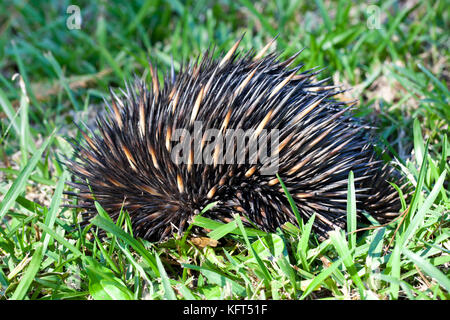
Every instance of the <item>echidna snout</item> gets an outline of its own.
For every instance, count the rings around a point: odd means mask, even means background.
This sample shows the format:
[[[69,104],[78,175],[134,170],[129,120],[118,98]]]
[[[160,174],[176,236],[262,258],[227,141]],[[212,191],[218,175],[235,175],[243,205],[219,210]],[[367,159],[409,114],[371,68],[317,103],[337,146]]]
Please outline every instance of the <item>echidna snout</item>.
[[[300,67],[289,69],[297,55],[281,62],[276,54],[265,55],[268,45],[259,53],[237,54],[238,41],[222,59],[216,61],[208,51],[199,62],[183,67],[177,75],[166,75],[163,84],[159,83],[156,69],[150,65],[152,79],[150,91],[144,81],[136,80],[119,96],[111,90],[111,102],[108,113],[97,117],[98,130],[88,133],[82,132],[85,141],[75,144],[75,160],[68,160],[68,167],[76,180],[70,184],[80,191],[75,194],[79,200],[77,207],[83,209],[84,219],[88,220],[98,213],[93,202],[97,200],[113,219],[117,218],[122,207],[129,212],[135,235],[151,241],[163,240],[175,232],[184,232],[193,217],[210,203],[218,203],[204,215],[226,223],[236,213],[250,220],[262,230],[273,231],[286,222],[298,224],[276,173],[277,173],[294,199],[299,212],[304,220],[316,213],[314,230],[321,235],[336,227],[345,227],[346,218],[347,181],[350,170],[354,173],[358,217],[364,210],[378,220],[383,222],[398,214],[400,204],[396,191],[387,181],[392,178],[393,167],[383,164],[374,151],[368,129],[350,114],[351,105],[332,98],[339,92],[334,86],[325,86],[323,81],[314,81],[314,70],[299,72]],[[277,137],[271,136],[267,141],[278,141],[266,149],[276,155],[275,172],[265,171],[272,156],[261,162],[263,153],[260,148],[254,152],[250,142],[243,146],[233,139],[230,145],[215,143],[207,135],[212,132],[225,141],[230,132],[244,132],[247,141],[254,143],[267,132],[277,132]],[[236,155],[231,161],[222,155],[231,151]],[[247,161],[236,161],[238,154]]]

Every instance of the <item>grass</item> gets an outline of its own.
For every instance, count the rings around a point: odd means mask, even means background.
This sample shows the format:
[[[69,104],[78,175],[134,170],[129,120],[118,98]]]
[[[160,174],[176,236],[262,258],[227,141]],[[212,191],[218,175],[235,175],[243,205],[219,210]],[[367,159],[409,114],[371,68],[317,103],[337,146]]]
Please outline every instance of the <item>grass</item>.
[[[369,6],[364,2],[330,1],[211,1],[148,0],[119,4],[79,2],[82,18],[81,30],[66,27],[68,1],[13,1],[0,3],[0,299],[421,299],[450,299],[449,270],[450,263],[449,140],[448,38],[449,14],[446,1],[378,1]],[[348,213],[348,230],[334,231],[328,239],[320,243],[311,229],[314,217],[295,226],[288,224],[271,234],[244,227],[239,217],[226,225],[199,216],[194,219],[194,225],[210,230],[207,238],[193,238],[187,234],[158,245],[134,238],[128,213],[122,212],[117,222],[113,222],[98,205],[99,215],[85,228],[76,225],[76,211],[60,207],[65,182],[69,177],[60,161],[62,156],[72,154],[63,137],[79,135],[72,121],[90,122],[93,114],[102,108],[102,98],[108,95],[108,86],[118,87],[135,73],[149,79],[147,55],[157,67],[161,78],[173,58],[176,70],[187,58],[195,58],[212,44],[216,44],[217,53],[230,47],[244,33],[241,49],[261,48],[278,33],[276,48],[286,57],[305,47],[297,62],[303,61],[306,68],[327,66],[321,75],[354,90],[343,93],[339,99],[359,99],[357,114],[376,126],[381,143],[377,148],[391,150],[413,193],[403,205],[401,218],[381,227],[375,221],[361,232],[355,221],[355,201],[352,174],[349,178]],[[103,241],[88,232],[94,225],[106,231]]]

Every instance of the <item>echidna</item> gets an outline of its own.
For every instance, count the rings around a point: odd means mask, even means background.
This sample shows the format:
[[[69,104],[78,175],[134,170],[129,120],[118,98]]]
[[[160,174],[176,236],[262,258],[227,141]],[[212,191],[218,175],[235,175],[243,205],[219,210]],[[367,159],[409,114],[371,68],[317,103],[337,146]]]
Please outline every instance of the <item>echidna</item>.
[[[135,235],[151,241],[161,241],[176,232],[182,233],[197,214],[210,203],[216,202],[215,206],[203,215],[227,223],[235,212],[265,231],[273,231],[287,222],[298,224],[276,173],[292,196],[303,220],[316,213],[314,229],[319,235],[326,235],[327,231],[346,225],[347,180],[350,170],[354,173],[358,217],[364,210],[380,222],[398,215],[400,204],[397,192],[387,181],[392,178],[393,168],[383,163],[374,151],[370,128],[351,116],[352,103],[341,102],[334,98],[339,92],[337,87],[324,85],[327,80],[317,81],[313,77],[320,71],[310,70],[299,73],[300,66],[289,68],[299,53],[284,61],[275,53],[265,55],[273,40],[257,54],[253,50],[244,54],[237,51],[240,40],[221,59],[215,60],[209,50],[194,63],[183,66],[176,76],[173,70],[165,76],[163,86],[159,83],[156,69],[150,64],[152,82],[150,91],[142,80],[137,79],[119,96],[111,90],[111,102],[108,113],[97,117],[98,130],[88,134],[81,130],[85,142],[75,143],[75,160],[68,160],[68,168],[77,179],[71,185],[79,189],[78,193],[68,193],[77,196],[79,201],[76,207],[84,209],[84,219],[88,220],[98,213],[93,202],[97,200],[115,221],[122,207],[130,214]],[[237,132],[246,143],[238,143],[238,139],[224,139]],[[260,137],[267,138],[268,149],[260,150]]]

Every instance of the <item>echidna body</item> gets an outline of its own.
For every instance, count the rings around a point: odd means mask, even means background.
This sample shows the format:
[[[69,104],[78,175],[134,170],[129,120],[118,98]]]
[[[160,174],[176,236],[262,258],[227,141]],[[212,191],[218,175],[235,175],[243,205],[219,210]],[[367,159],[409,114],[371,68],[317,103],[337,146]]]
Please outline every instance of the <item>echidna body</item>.
[[[336,227],[344,227],[346,222],[347,188],[349,171],[354,173],[358,217],[363,209],[379,221],[384,221],[398,214],[400,205],[397,193],[387,181],[392,177],[393,170],[378,159],[373,149],[369,129],[348,114],[352,106],[332,98],[338,93],[335,87],[323,85],[324,81],[314,82],[315,73],[311,70],[299,73],[300,67],[289,69],[297,54],[284,62],[275,54],[263,55],[270,44],[260,53],[236,54],[239,40],[221,60],[216,60],[207,52],[201,61],[184,67],[175,78],[174,72],[165,77],[163,86],[159,83],[156,70],[150,65],[152,79],[151,90],[139,79],[119,97],[113,92],[108,114],[97,117],[98,132],[88,134],[82,131],[85,143],[75,143],[75,161],[68,161],[68,167],[77,180],[72,185],[79,189],[77,207],[84,209],[84,218],[90,220],[97,212],[93,201],[98,201],[114,220],[122,208],[128,211],[132,221],[134,234],[151,241],[161,241],[176,232],[182,233],[197,214],[210,203],[216,202],[215,206],[203,215],[224,222],[230,221],[235,212],[265,231],[272,231],[287,222],[298,224],[276,172],[294,199],[299,212],[304,220],[316,213],[314,230],[322,235]],[[227,150],[259,161],[223,161],[221,145],[214,145],[206,134],[209,128],[224,136],[230,131],[251,132],[250,138],[259,138],[264,132],[276,129],[278,133],[278,144],[270,149],[277,155],[277,170],[271,174],[263,174],[267,164],[262,159],[261,153],[252,154],[249,146],[242,147],[236,143],[226,146]],[[182,152],[175,150],[182,142],[190,148]],[[205,161],[203,155],[210,155],[210,161]],[[184,134],[174,139],[180,129]]]

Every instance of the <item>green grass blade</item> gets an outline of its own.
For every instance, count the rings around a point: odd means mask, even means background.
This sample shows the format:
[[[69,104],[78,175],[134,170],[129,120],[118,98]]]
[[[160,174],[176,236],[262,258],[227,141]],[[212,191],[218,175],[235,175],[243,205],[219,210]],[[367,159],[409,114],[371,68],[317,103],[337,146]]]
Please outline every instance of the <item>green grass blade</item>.
[[[193,221],[192,225],[198,226],[207,229],[212,229],[213,231],[225,225],[224,223],[207,218],[200,215],[196,215]],[[267,233],[263,231],[257,229],[249,228],[245,227],[245,230],[249,236],[265,236]],[[229,232],[230,233],[236,234],[238,235],[242,235],[242,233],[239,229],[235,229]]]
[[[138,12],[132,21],[131,21],[126,30],[127,30],[126,33],[130,33],[134,31],[136,28],[142,21],[147,15],[151,15],[155,10],[158,6],[158,2],[153,0],[148,0],[144,2],[146,3],[140,5],[140,8]]]
[[[30,263],[27,269],[19,283],[11,299],[14,300],[21,300],[25,297],[30,286],[35,276],[39,270],[43,255],[43,244],[39,243],[37,246]]]
[[[410,204],[410,208],[408,214],[409,217],[413,216],[419,204],[419,202],[424,184],[425,179],[428,167],[428,162],[426,158],[428,153],[427,151],[427,147],[426,147],[422,163],[420,169],[416,187]],[[409,219],[405,219],[405,225],[407,225],[409,221]]]
[[[219,227],[208,233],[208,237],[209,237],[215,240],[218,240],[230,233],[234,233],[237,228],[238,230],[238,227],[235,221],[232,221]]]
[[[0,204],[0,220],[13,205],[16,199],[24,189],[29,176],[30,176],[37,164],[43,152],[47,147],[53,139],[54,133],[52,133],[44,142],[34,155],[31,158],[23,169],[6,194],[3,200]]]
[[[266,267],[257,253],[251,245],[249,240],[245,229],[242,223],[241,219],[239,215],[235,214],[234,217],[241,231],[245,241],[248,249],[251,250],[253,256],[256,260],[264,276],[264,279],[266,282],[267,287],[271,282],[272,278],[268,272]]]
[[[191,290],[186,287],[183,283],[180,283],[177,288],[183,297],[187,300],[198,300],[198,298],[192,294]]]
[[[308,296],[312,291],[323,283],[330,275],[336,271],[338,267],[342,264],[342,262],[345,257],[340,257],[337,261],[333,262],[329,267],[321,271],[319,275],[315,276],[313,280],[311,282],[307,287],[300,298],[300,300],[301,300]]]
[[[310,268],[309,264],[307,260],[308,245],[311,232],[315,219],[315,214],[313,214],[304,227],[300,239],[298,249],[298,253],[300,257],[303,267],[307,272],[308,270],[309,272]]]
[[[89,292],[95,300],[132,300],[133,296],[132,292],[127,287],[122,280],[115,276],[113,272],[99,263],[91,257],[86,257],[84,260],[84,264],[89,280]]]
[[[106,250],[102,244],[100,240],[97,235],[98,234],[93,233],[94,238],[96,243],[97,243],[98,248],[99,248],[103,258],[104,258],[112,270],[117,274],[121,273],[120,272],[119,268],[116,265],[113,260],[111,256]]]
[[[185,244],[190,231],[194,225],[198,225],[196,223],[196,221],[207,219],[202,217],[203,214],[213,208],[217,203],[218,202],[212,202],[205,206],[199,214],[194,217],[193,221],[194,222],[190,224],[184,233],[184,234],[181,241],[181,247],[184,247]]]
[[[40,228],[47,234],[51,236],[52,238],[60,243],[69,250],[76,256],[74,257],[82,256],[83,258],[83,253],[78,249],[66,240],[63,236],[59,235],[52,229],[51,229],[46,225],[40,222],[37,222],[36,225]]]
[[[419,226],[423,221],[425,215],[433,204],[442,187],[445,180],[446,174],[445,170],[440,176],[437,181],[432,190],[424,202],[419,208],[417,213],[412,220],[410,224],[404,233],[400,242],[400,247],[404,247],[409,239],[414,235]]]
[[[235,281],[217,272],[204,267],[188,264],[183,264],[183,267],[198,271],[202,273],[206,277],[210,283],[218,285],[222,287],[229,284],[233,293],[238,296],[245,296],[245,288]]]
[[[330,234],[330,238],[340,257],[344,257],[343,262],[351,277],[353,281],[357,287],[359,291],[361,299],[364,299],[365,295],[365,287],[362,281],[357,272],[356,267],[353,260],[352,252],[348,246],[342,233],[338,231],[331,231]]]
[[[418,63],[417,65],[420,70],[426,74],[428,78],[430,78],[433,83],[445,94],[446,94],[448,98],[450,96],[450,92],[445,85],[434,76],[429,70],[425,68],[422,64]]]
[[[72,91],[69,86],[66,77],[65,77],[60,65],[51,52],[49,52],[45,54],[44,55],[49,62],[53,68],[55,72],[58,77],[62,87],[64,88],[69,98],[69,99],[76,110],[81,110],[81,108],[79,104],[75,98]]]
[[[0,88],[0,105],[4,113],[6,114],[16,133],[17,135],[20,131],[20,128],[17,117],[20,111],[20,110],[16,112],[12,106],[6,95],[4,91]]]
[[[156,264],[156,260],[139,241],[130,236],[130,235],[117,226],[112,222],[103,217],[98,215],[93,218],[91,222],[95,225],[114,235],[119,238],[127,244],[133,247],[142,257],[148,264],[157,275],[159,272]]]
[[[29,179],[38,183],[50,186],[55,186],[56,184],[53,180],[47,179],[41,176],[34,174],[33,176],[33,174],[29,176]],[[0,168],[0,171],[11,175],[19,175],[21,171],[10,168]]]
[[[276,175],[283,189],[291,207],[297,220],[298,224],[298,226],[302,226],[303,222],[303,221],[300,215],[297,207],[296,204],[287,188],[284,183],[281,179],[277,172],[277,174]]]
[[[20,136],[19,134],[21,156],[22,160],[21,165],[25,166],[28,156],[28,146],[32,146],[34,144],[28,143],[31,141],[30,136],[30,132],[29,125],[30,127],[29,118],[29,99],[26,92],[21,92],[20,101]],[[25,86],[23,83],[23,78],[19,77],[21,85],[22,90],[25,91]]]
[[[420,124],[418,118],[414,119],[413,129],[414,137],[414,149],[416,157],[417,164],[421,165],[424,158],[425,148],[424,142],[422,136]]]
[[[170,284],[170,280],[158,255],[159,254],[155,254],[156,261],[157,265],[160,275],[161,280],[164,290],[164,298],[168,300],[176,300],[176,296],[175,293]]]
[[[324,24],[328,32],[332,32],[333,28],[333,26],[330,18],[328,14],[328,11],[325,6],[322,0],[315,0],[317,6],[324,22]]]
[[[151,286],[151,281],[147,274],[141,265],[139,265],[132,255],[128,248],[121,243],[121,241],[118,241],[118,246],[130,262],[133,266],[139,273],[143,279],[145,279],[150,286]]]
[[[46,216],[44,222],[47,227],[52,228],[56,219],[56,213],[60,210],[60,206],[62,198],[63,189],[64,189],[65,182],[68,176],[68,172],[64,171],[58,182],[57,186],[56,186],[54,194],[52,198],[49,210]],[[50,236],[44,233],[43,235],[44,241],[44,247],[43,251],[45,255],[45,253],[48,243],[50,239]]]
[[[250,12],[256,16],[264,28],[266,32],[270,34],[273,38],[277,33],[277,32],[275,28],[273,28],[273,27],[266,17],[257,10],[251,1],[247,0],[239,0],[241,4],[247,8]],[[278,41],[282,42],[282,38]]]
[[[450,293],[450,281],[447,275],[443,274],[439,269],[434,266],[429,262],[422,257],[404,248],[402,252],[406,256],[417,266],[423,270],[426,274],[434,279],[444,288]]]
[[[356,208],[356,197],[354,183],[354,176],[353,171],[350,171],[348,177],[348,181],[347,204],[347,231],[349,242],[349,250],[351,251],[356,248],[356,233],[355,233],[357,225]]]

